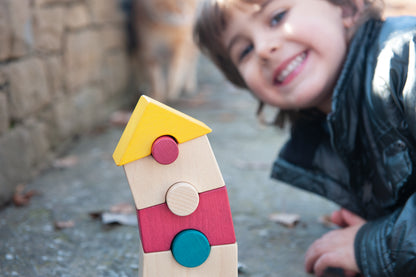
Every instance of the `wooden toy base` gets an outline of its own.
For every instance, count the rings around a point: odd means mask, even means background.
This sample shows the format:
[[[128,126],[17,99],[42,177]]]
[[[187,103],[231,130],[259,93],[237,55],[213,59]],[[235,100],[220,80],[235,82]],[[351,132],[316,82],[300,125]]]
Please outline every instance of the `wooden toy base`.
[[[170,251],[148,253],[144,253],[141,251],[139,270],[139,277],[238,277],[238,248],[236,243],[232,244],[215,246],[211,246],[211,252],[207,260],[200,266],[193,268],[184,267],[177,263]]]

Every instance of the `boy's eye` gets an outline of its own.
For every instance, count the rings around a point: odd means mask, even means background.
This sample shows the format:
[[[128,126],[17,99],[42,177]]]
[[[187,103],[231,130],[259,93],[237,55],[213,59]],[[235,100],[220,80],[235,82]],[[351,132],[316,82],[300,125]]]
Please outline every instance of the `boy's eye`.
[[[240,53],[239,58],[238,56],[238,61],[242,61],[253,49],[253,45],[251,44],[250,44],[246,46]]]
[[[274,15],[270,21],[270,26],[275,26],[277,25],[283,20],[287,13],[286,9],[285,11],[281,11]]]

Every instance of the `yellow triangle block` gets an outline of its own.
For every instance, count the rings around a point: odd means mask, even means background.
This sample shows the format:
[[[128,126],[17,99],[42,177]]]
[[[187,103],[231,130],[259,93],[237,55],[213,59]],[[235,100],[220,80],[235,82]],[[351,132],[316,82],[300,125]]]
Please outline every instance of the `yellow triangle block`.
[[[120,166],[145,157],[151,154],[151,148],[154,141],[160,136],[169,135],[175,138],[179,144],[204,135],[212,131],[211,129],[203,123],[166,105],[146,96],[141,96],[137,105],[133,112],[129,121],[113,154],[113,158],[116,164]]]

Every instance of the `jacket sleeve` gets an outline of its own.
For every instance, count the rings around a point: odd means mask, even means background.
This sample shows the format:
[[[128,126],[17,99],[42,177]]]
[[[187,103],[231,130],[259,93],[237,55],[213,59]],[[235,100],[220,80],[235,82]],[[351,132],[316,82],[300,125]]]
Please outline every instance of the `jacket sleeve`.
[[[359,230],[355,239],[355,253],[357,264],[365,277],[391,277],[416,276],[416,191],[407,199],[405,203],[389,215],[367,223]],[[386,80],[388,89],[381,87],[379,91],[390,92],[394,109],[401,111],[397,119],[404,122],[409,131],[409,135],[413,138],[413,143],[416,141],[416,32],[414,27],[409,29],[397,28],[403,30],[403,34],[392,39],[385,37],[381,41],[387,41],[378,59],[379,73],[376,69],[376,77],[382,76],[381,80]],[[412,21],[412,26],[416,26],[416,18],[405,18],[401,21],[408,26],[407,21]],[[396,34],[398,33],[389,31],[385,34]],[[413,170],[412,174],[416,174]]]
[[[389,277],[416,276],[416,193],[409,198],[404,207],[385,217],[366,223],[358,232],[355,241],[355,255],[358,266],[365,277]]]
[[[416,84],[416,38],[414,37],[409,43],[408,61],[406,81],[402,92],[402,96],[403,110],[407,125],[413,137],[416,141]]]
[[[368,61],[371,65],[369,69],[373,78],[368,78],[369,82],[367,85],[372,92],[372,102],[377,113],[382,113],[393,126],[400,124],[404,127],[408,128],[413,138],[416,138],[416,37],[416,17],[401,17],[395,20],[387,20],[383,27],[375,47],[373,47],[369,56]]]

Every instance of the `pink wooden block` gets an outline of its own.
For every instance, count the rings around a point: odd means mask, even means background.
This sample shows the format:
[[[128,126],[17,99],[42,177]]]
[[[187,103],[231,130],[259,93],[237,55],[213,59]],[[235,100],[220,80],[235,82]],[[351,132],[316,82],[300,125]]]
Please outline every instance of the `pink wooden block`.
[[[140,234],[144,253],[166,251],[170,249],[172,241],[179,232],[188,229],[194,229],[203,233],[208,239],[211,246],[216,245],[231,244],[236,242],[235,234],[231,214],[226,187],[224,186],[216,189],[200,193],[200,201],[197,209],[191,214],[187,216],[177,216],[170,211],[166,203],[139,210],[137,212]]]
[[[169,136],[162,136],[158,138],[157,138],[152,145],[152,155],[157,162],[165,165],[173,163],[177,158],[179,153],[179,150],[177,142],[171,137]]]

